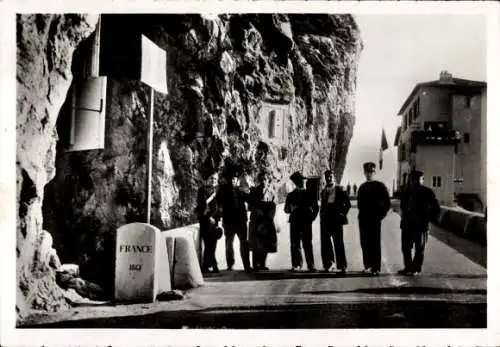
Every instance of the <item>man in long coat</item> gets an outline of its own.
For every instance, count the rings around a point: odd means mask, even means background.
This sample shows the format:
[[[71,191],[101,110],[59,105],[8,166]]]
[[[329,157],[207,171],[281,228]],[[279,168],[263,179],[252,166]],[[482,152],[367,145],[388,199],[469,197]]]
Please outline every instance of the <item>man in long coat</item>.
[[[343,225],[347,224],[347,214],[351,206],[349,198],[344,190],[340,187],[335,185],[333,177],[332,171],[328,170],[324,173],[326,185],[321,194],[320,222],[321,244],[321,253],[324,270],[328,273],[335,262],[339,270],[341,275],[345,275],[347,267],[347,263],[343,237]],[[334,256],[333,247],[336,251]]]
[[[368,162],[363,165],[366,181],[359,186],[357,198],[358,216],[361,246],[363,254],[364,271],[370,273],[374,276],[378,276],[381,269],[381,223],[387,214],[391,206],[389,193],[387,187],[381,182],[374,179],[376,165],[372,162]]]
[[[415,171],[410,174],[410,185],[408,189],[403,192],[401,199],[401,210],[402,214],[400,227],[402,232],[402,248],[404,263],[404,268],[397,273],[407,275],[417,275],[421,272],[424,259],[424,252],[428,237],[429,223],[437,221],[440,211],[440,205],[433,191],[429,188],[423,185],[423,172],[419,171]],[[415,253],[412,258],[412,249],[415,248]]]
[[[252,253],[253,270],[257,272],[263,270],[270,270],[266,265],[268,253],[273,253],[277,252],[277,230],[274,221],[276,210],[276,198],[269,186],[269,176],[267,172],[260,172],[257,179],[258,183],[256,187],[251,188],[248,200],[248,206],[250,213],[249,231],[250,237],[250,246]]]
[[[202,267],[202,272],[207,273],[211,267],[214,273],[218,273],[219,271],[215,255],[217,243],[221,236],[221,230],[219,225],[220,219],[220,206],[217,198],[218,174],[215,170],[206,173],[206,181],[204,185],[199,188],[197,198],[197,205],[196,210],[200,227],[200,235],[204,244]]]

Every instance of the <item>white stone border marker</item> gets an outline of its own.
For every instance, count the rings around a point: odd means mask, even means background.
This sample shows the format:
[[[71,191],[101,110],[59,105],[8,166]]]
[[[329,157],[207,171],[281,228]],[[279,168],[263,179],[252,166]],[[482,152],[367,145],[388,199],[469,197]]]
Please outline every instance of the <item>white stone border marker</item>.
[[[115,299],[119,301],[135,301],[154,302],[159,289],[160,257],[158,250],[160,243],[160,230],[152,225],[141,223],[132,223],[120,227],[117,231],[116,244],[115,283]],[[168,261],[168,257],[162,261]]]

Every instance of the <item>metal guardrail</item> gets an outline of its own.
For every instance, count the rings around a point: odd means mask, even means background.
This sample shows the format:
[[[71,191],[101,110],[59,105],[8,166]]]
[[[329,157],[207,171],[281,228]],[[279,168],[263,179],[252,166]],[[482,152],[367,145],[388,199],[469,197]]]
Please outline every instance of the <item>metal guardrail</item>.
[[[476,212],[470,211],[464,209],[447,206],[441,206],[441,209],[447,211],[454,211],[472,216],[475,216],[485,218],[485,214],[483,213]]]
[[[441,211],[437,225],[443,229],[486,246],[487,240],[487,222],[485,214],[470,211],[448,206],[441,206]],[[396,213],[401,214],[399,204],[399,200],[391,200],[392,208]]]

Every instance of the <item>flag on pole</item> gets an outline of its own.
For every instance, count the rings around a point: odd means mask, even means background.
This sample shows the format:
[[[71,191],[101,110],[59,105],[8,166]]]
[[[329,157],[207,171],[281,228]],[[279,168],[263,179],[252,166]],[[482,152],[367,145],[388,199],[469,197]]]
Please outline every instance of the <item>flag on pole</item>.
[[[384,129],[382,129],[381,143],[379,155],[379,169],[382,169],[383,167],[383,153],[387,148],[388,150],[388,144]]]

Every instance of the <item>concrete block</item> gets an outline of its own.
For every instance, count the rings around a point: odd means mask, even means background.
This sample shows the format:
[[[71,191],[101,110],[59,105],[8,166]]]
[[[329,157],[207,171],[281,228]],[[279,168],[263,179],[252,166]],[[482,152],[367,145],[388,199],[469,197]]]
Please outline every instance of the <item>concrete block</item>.
[[[162,233],[162,238],[169,255],[172,284],[172,288],[181,289],[193,288],[198,287],[204,284],[199,261],[192,232],[194,231],[191,227],[181,228],[164,231]]]
[[[454,210],[448,210],[446,217],[443,222],[443,228],[461,235],[465,237],[466,230],[466,226],[470,217],[471,216],[460,211]]]
[[[465,228],[465,233],[466,237],[479,242],[485,245],[487,240],[487,227],[486,218],[479,216],[471,216],[469,219],[467,224]]]
[[[449,217],[448,210],[443,208],[441,208],[440,211],[440,213],[438,217],[438,225],[441,226],[446,223],[446,220],[450,218]]]
[[[477,213],[461,209],[446,207],[442,207],[442,213],[439,224],[441,227],[449,231],[481,243],[486,245],[486,220],[484,215],[480,213]]]

